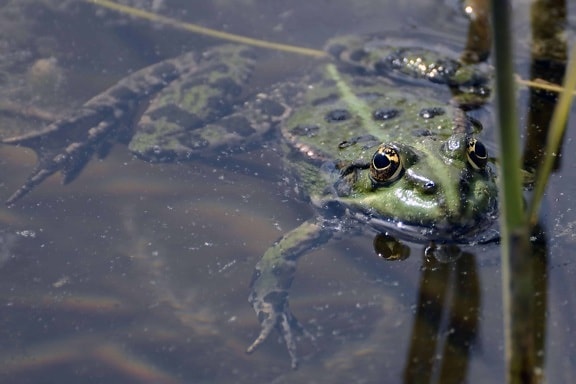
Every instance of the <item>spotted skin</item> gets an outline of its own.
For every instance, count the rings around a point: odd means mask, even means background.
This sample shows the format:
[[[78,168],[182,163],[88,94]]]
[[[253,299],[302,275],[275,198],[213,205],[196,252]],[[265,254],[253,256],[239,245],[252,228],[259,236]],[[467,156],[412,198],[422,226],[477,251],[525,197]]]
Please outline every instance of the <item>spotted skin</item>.
[[[258,129],[268,129],[267,121],[275,117],[252,116],[261,119],[261,124],[253,125],[238,113],[230,116],[218,123],[223,113],[213,113],[215,104],[229,113],[239,101],[241,87],[249,78],[254,62],[251,49],[238,46],[225,46],[203,54],[187,53],[175,58],[166,60],[135,72],[87,102],[69,117],[55,122],[40,131],[20,136],[3,139],[1,143],[31,148],[38,154],[38,163],[26,182],[5,201],[11,206],[52,174],[61,171],[65,185],[74,180],[93,156],[104,157],[115,141],[129,141],[129,149],[138,156],[149,161],[169,161],[190,159],[199,152],[219,146],[224,142],[228,145],[261,134]],[[257,115],[259,111],[255,107],[252,115]],[[229,123],[232,118],[237,119],[234,125]],[[194,89],[193,95],[184,91]],[[149,107],[141,112],[143,104]]]

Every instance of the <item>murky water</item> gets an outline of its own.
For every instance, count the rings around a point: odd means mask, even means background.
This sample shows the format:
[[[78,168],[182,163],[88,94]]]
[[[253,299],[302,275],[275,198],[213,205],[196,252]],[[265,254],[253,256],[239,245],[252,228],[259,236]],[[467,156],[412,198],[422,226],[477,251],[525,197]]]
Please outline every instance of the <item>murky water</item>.
[[[0,256],[0,381],[16,383],[60,382],[153,383],[382,383],[413,382],[407,372],[427,369],[426,363],[419,366],[410,344],[436,355],[429,381],[452,382],[463,376],[470,383],[501,382],[504,375],[499,249],[496,244],[471,248],[457,263],[442,265],[424,259],[422,246],[413,246],[411,257],[401,262],[384,262],[373,253],[373,233],[333,241],[302,258],[291,292],[291,309],[317,338],[317,347],[302,339],[299,346],[303,360],[300,369],[293,372],[284,346],[275,335],[251,356],[243,352],[259,331],[259,324],[247,300],[249,283],[255,263],[275,240],[313,214],[309,206],[287,198],[278,155],[273,147],[212,161],[187,164],[148,164],[134,158],[119,144],[105,160],[92,162],[74,183],[61,187],[58,178],[51,178],[12,209],[0,208],[6,244]],[[43,1],[27,1],[25,11],[38,18],[28,26],[35,40],[22,64],[53,56],[57,59],[59,80],[40,93],[29,95],[19,86],[30,79],[27,67],[10,67],[15,77],[5,81],[10,97],[19,102],[28,101],[55,115],[63,115],[133,70],[174,54],[219,43],[213,40],[105,12],[80,1],[66,12],[45,8]],[[465,35],[466,23],[449,2],[287,1],[201,2],[175,1],[153,2],[166,15],[210,27],[270,40],[318,48],[332,35],[418,27],[445,36],[446,44],[457,50]],[[576,264],[571,250],[576,242],[575,126],[569,123],[561,169],[552,179],[542,220],[547,240],[547,287],[545,373],[549,382],[574,382],[576,373],[575,316]],[[448,336],[458,331],[440,304],[439,326],[416,319],[417,312],[438,310],[434,300],[442,296],[425,282],[445,278],[447,298],[459,297],[468,303],[476,332],[464,341],[473,346],[458,359],[447,359]],[[0,196],[8,197],[28,175],[36,161],[32,153],[22,148],[0,148]],[[254,89],[309,66],[312,60],[273,52],[262,64]],[[518,15],[527,14],[523,2],[518,4]],[[15,122],[3,116],[1,127]],[[485,133],[489,139],[494,131],[488,126]],[[517,30],[527,30],[521,19]]]

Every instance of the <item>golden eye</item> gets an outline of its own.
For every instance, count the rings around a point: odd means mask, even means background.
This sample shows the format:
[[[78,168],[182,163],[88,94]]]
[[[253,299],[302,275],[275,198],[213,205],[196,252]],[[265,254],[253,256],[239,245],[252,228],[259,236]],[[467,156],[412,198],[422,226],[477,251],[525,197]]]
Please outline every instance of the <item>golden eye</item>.
[[[370,177],[373,183],[378,184],[385,184],[394,182],[400,177],[403,171],[403,167],[401,162],[399,153],[397,149],[387,144],[381,144],[373,156],[370,165]]]
[[[480,170],[484,168],[487,164],[488,156],[486,148],[482,143],[474,138],[467,138],[466,156],[469,164],[472,168],[476,170]]]

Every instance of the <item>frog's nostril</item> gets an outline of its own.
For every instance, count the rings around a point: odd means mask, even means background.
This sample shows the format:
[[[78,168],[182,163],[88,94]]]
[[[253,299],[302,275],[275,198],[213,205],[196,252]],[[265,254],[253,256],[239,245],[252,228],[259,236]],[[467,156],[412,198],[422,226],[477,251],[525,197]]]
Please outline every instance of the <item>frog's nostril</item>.
[[[423,192],[429,194],[435,193],[437,191],[437,187],[435,183],[431,181],[430,181],[423,183],[422,188]]]
[[[432,194],[438,192],[438,184],[430,177],[426,174],[430,172],[425,172],[421,169],[417,170],[413,168],[408,168],[405,175],[406,179],[411,183],[412,187],[420,193],[427,194]]]

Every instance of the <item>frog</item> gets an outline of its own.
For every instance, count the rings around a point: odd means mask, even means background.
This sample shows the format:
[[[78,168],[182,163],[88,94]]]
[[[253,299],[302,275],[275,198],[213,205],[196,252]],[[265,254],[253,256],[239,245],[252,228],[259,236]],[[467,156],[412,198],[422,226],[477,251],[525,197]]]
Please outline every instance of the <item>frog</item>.
[[[284,166],[298,196],[313,206],[314,216],[285,234],[267,249],[256,265],[250,285],[249,301],[260,323],[260,332],[245,351],[252,354],[277,329],[286,347],[293,369],[299,364],[296,342],[298,334],[314,339],[292,312],[289,305],[289,292],[296,270],[297,259],[341,233],[352,233],[362,228],[380,233],[391,233],[410,241],[446,244],[469,244],[494,221],[497,211],[497,192],[494,165],[484,144],[478,139],[483,126],[467,112],[489,95],[490,73],[480,66],[461,64],[458,59],[437,50],[412,44],[402,46],[380,34],[332,38],[326,45],[327,58],[318,61],[309,72],[295,79],[284,81],[254,95],[244,95],[243,86],[250,78],[258,59],[254,48],[237,45],[218,46],[201,53],[192,52],[168,59],[133,73],[86,102],[82,108],[36,132],[2,139],[3,144],[29,147],[37,153],[39,163],[27,180],[6,202],[13,205],[54,173],[61,172],[64,184],[74,181],[93,157],[105,157],[114,142],[124,143],[136,157],[153,162],[181,162],[198,160],[210,153],[241,150],[273,137],[282,146]],[[438,97],[438,87],[448,88],[453,96],[443,99]]]

